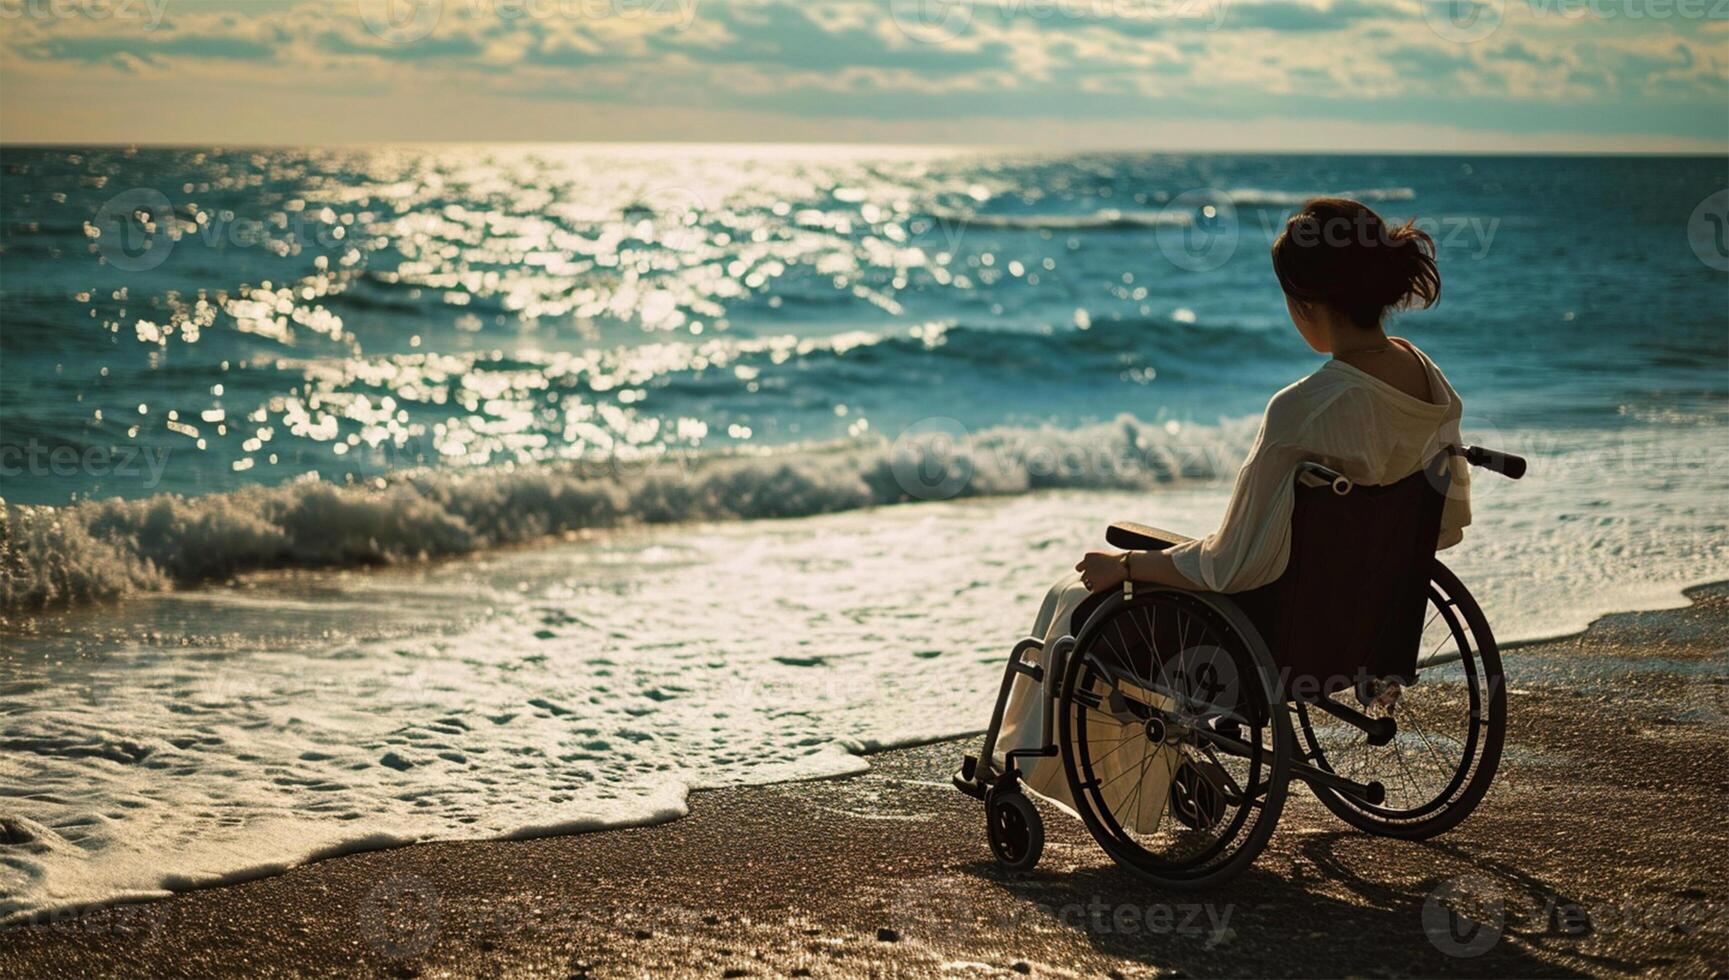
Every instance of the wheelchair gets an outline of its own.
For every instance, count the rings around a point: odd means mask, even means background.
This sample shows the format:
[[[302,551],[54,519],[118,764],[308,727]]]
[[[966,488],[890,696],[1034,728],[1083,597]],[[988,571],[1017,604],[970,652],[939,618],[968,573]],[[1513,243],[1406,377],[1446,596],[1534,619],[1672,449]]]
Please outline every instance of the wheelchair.
[[[1317,462],[1299,466],[1288,569],[1271,585],[1231,596],[1130,583],[1085,601],[1049,652],[1038,637],[1023,639],[1012,651],[980,757],[965,758],[954,785],[985,804],[988,842],[998,863],[1010,871],[1030,871],[1043,851],[1044,825],[1023,784],[1022,759],[1059,757],[1072,808],[1105,852],[1122,866],[1166,888],[1204,888],[1228,880],[1251,864],[1272,836],[1293,778],[1305,783],[1333,815],[1369,834],[1408,839],[1433,838],[1463,821],[1486,795],[1497,769],[1506,727],[1506,690],[1496,642],[1479,605],[1435,555],[1451,455],[1517,480],[1527,468],[1523,458],[1486,449],[1449,447],[1418,472],[1391,485],[1362,487]],[[995,746],[1004,708],[1019,675],[1041,686],[1040,746],[1011,750],[995,774]],[[1129,549],[1161,549],[1186,538],[1142,525],[1118,522],[1105,535],[1113,545]]]

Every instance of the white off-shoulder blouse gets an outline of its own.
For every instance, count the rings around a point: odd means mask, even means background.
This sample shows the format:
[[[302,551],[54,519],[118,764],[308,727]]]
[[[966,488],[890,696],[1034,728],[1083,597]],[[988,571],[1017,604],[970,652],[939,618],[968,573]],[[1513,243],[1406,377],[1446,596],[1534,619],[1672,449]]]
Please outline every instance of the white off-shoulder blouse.
[[[1435,364],[1407,340],[1393,339],[1417,355],[1428,377],[1431,399],[1417,398],[1340,360],[1331,360],[1314,373],[1277,393],[1271,400],[1250,453],[1238,475],[1221,528],[1205,537],[1169,548],[1176,569],[1202,589],[1227,593],[1246,591],[1274,581],[1283,573],[1289,556],[1295,469],[1304,459],[1323,463],[1362,485],[1389,485],[1419,470],[1446,445],[1460,445],[1461,400]],[[1449,462],[1453,484],[1444,509],[1438,546],[1445,549],[1459,542],[1470,519],[1468,466],[1456,455]]]

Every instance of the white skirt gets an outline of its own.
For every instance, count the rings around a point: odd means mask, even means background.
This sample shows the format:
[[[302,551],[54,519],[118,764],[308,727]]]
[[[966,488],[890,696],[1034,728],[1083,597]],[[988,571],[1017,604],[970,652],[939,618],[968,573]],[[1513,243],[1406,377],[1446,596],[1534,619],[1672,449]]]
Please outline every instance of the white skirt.
[[[1145,740],[1140,723],[1123,724],[1091,718],[1087,724],[1095,777],[1100,780],[1104,801],[1126,828],[1148,834],[1156,830],[1164,811],[1173,772],[1183,759],[1179,749]],[[1036,749],[1056,742],[1059,731],[1041,732],[1045,699],[1055,694],[1063,679],[1047,671],[1042,682],[1017,673],[1004,709],[992,764],[998,773],[1006,767],[1006,752],[1017,749]],[[1056,582],[1044,598],[1029,635],[1044,639],[1044,651],[1052,648],[1058,639],[1069,633],[1072,614],[1092,594],[1072,572]],[[1044,757],[1019,757],[1024,788],[1074,813],[1076,808],[1060,755]],[[1169,708],[1168,700],[1145,690],[1133,692],[1138,700]],[[1043,650],[1024,653],[1024,661],[1043,663]]]

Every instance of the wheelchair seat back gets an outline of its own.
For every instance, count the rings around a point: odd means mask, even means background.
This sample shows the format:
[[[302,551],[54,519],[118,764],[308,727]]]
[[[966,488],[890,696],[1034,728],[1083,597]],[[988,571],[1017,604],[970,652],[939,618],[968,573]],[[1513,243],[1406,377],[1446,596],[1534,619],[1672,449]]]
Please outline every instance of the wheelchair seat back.
[[[1343,495],[1328,486],[1297,486],[1288,566],[1280,578],[1266,586],[1234,596],[1269,644],[1288,698],[1307,700],[1374,678],[1393,676],[1409,682],[1415,673],[1436,546],[1448,486],[1447,455],[1440,454],[1419,471],[1393,484],[1355,487]]]

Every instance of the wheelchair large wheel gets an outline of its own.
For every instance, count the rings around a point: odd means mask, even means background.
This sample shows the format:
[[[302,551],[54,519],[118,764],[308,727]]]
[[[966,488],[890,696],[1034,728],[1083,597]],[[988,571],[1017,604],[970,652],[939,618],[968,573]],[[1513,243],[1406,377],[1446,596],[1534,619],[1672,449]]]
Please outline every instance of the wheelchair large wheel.
[[[1151,590],[1128,600],[1112,596],[1089,618],[1068,658],[1058,702],[1058,741],[1075,808],[1098,843],[1117,863],[1168,888],[1199,888],[1217,884],[1246,868],[1266,845],[1285,800],[1294,737],[1271,659],[1255,630],[1228,601],[1175,591]]]
[[[1464,820],[1484,797],[1495,775],[1502,747],[1506,721],[1505,684],[1496,643],[1479,606],[1454,575],[1437,560],[1430,585],[1429,604],[1415,683],[1406,686],[1390,710],[1378,705],[1367,710],[1372,717],[1393,716],[1398,734],[1383,746],[1370,745],[1364,731],[1298,703],[1297,718],[1308,760],[1316,767],[1362,782],[1378,780],[1386,787],[1385,800],[1375,805],[1320,785],[1311,786],[1321,802],[1345,822],[1376,835],[1420,840],[1438,835]]]

